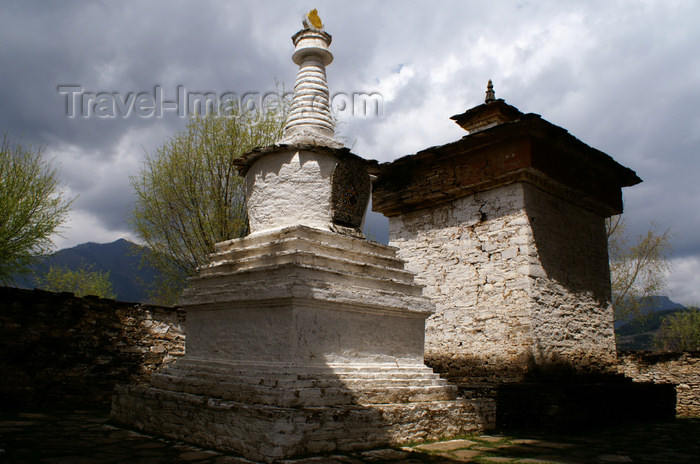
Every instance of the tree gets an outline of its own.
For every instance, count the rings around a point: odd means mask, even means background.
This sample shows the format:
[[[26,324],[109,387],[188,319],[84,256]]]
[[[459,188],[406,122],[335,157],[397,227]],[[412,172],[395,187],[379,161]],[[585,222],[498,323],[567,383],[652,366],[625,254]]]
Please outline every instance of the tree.
[[[152,155],[148,155],[140,173],[130,179],[137,194],[133,213],[133,222],[137,235],[152,250],[148,257],[149,264],[159,270],[163,277],[157,284],[152,296],[154,300],[162,304],[174,304],[184,286],[185,277],[195,275],[198,267],[207,263],[207,256],[214,251],[214,243],[246,235],[248,230],[243,179],[238,174],[234,160],[253,148],[272,144],[281,137],[288,105],[280,98],[281,105],[268,106],[258,111],[245,111],[230,107],[228,116],[192,116],[184,130],[176,134]]]
[[[658,349],[665,351],[679,352],[686,351],[700,351],[700,310],[696,307],[687,310],[673,314],[664,318],[660,332],[655,338],[655,343]]]
[[[56,171],[48,161],[44,160],[42,150],[11,143],[8,137],[4,135],[0,149],[0,283],[8,284],[12,281],[13,276],[29,272],[31,264],[35,258],[47,254],[53,246],[51,236],[67,218],[71,202],[60,188]]]
[[[42,276],[36,276],[36,283],[37,287],[45,290],[57,292],[70,292],[80,297],[88,295],[92,295],[104,298],[117,299],[110,278],[110,271],[93,271],[91,266],[84,265],[76,270],[72,270],[66,267],[50,266],[49,271]]]
[[[630,241],[625,232],[626,228],[622,216],[615,216],[606,220],[610,266],[612,297],[616,320],[632,319],[644,316],[644,308],[652,296],[659,295],[664,292],[666,283],[666,275],[669,270],[668,258],[670,253],[670,230],[659,233],[657,224],[652,224],[650,228],[645,235],[641,235]]]

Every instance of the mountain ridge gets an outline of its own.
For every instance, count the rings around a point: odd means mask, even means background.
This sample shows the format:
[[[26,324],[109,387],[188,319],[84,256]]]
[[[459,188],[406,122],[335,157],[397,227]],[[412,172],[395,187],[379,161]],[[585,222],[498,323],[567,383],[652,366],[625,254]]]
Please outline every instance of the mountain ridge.
[[[142,257],[148,250],[147,248],[122,238],[113,242],[105,243],[88,242],[59,250],[52,254],[39,259],[31,268],[33,274],[42,275],[46,273],[52,265],[76,270],[82,266],[91,266],[91,271],[109,272],[111,281],[118,300],[132,302],[148,302],[148,287],[159,275],[158,271],[151,267],[142,265]],[[36,281],[32,274],[21,276],[16,276],[14,280],[17,287],[31,289],[36,287]]]

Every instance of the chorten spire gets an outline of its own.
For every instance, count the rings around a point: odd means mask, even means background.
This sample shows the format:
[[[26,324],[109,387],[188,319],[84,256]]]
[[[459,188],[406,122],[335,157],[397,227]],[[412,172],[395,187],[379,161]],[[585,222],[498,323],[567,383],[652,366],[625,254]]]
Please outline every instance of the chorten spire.
[[[486,96],[485,99],[485,103],[489,103],[490,102],[495,101],[495,93],[493,89],[493,84],[491,79],[489,79],[487,86]]]
[[[306,143],[337,148],[343,144],[334,138],[334,121],[331,114],[330,101],[325,68],[333,61],[333,56],[328,48],[332,40],[331,34],[326,33],[316,10],[312,10],[303,20],[304,29],[296,33],[292,38],[295,48],[292,59],[299,67],[291,108],[284,130],[283,138],[280,143],[291,144]]]

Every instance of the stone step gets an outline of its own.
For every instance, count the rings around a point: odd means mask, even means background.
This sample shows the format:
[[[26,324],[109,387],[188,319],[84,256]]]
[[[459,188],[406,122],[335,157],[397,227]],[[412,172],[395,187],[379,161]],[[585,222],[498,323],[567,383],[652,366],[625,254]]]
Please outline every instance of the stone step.
[[[340,386],[352,388],[366,385],[387,387],[398,386],[452,386],[445,380],[438,377],[430,377],[418,378],[414,377],[398,378],[365,378],[335,377],[303,379],[282,379],[275,377],[267,377],[229,374],[225,375],[187,371],[167,371],[159,374],[178,378],[195,376],[202,378],[218,381],[224,381],[233,383],[257,384],[276,388],[299,387],[308,388],[306,387],[322,388]]]
[[[289,240],[305,240],[323,247],[338,248],[357,254],[395,259],[397,249],[390,246],[357,238],[305,226],[298,225],[270,232],[251,235],[241,238],[220,242],[215,245],[215,253],[224,253],[237,249],[254,248],[268,243]]]
[[[239,271],[252,270],[261,267],[273,265],[292,264],[318,267],[342,273],[354,274],[381,279],[387,279],[408,284],[413,284],[414,277],[412,273],[393,267],[382,266],[349,259],[352,255],[346,252],[345,256],[331,256],[316,251],[294,250],[287,250],[283,252],[260,254],[244,258],[234,259],[218,260],[207,266],[200,269],[200,276],[224,273],[230,273]]]
[[[190,285],[183,292],[182,305],[201,304],[205,301],[219,301],[234,298],[238,301],[248,299],[254,300],[285,297],[310,291],[309,297],[330,288],[336,293],[347,293],[349,299],[357,299],[361,295],[360,301],[379,301],[387,298],[399,301],[403,298],[422,298],[422,285],[386,278],[378,278],[374,276],[306,264],[284,263],[267,265],[252,269],[227,272],[225,269],[213,268],[206,274],[189,280]],[[425,311],[431,312],[432,306],[426,301],[417,301],[411,305],[401,304],[403,310],[426,307]],[[264,288],[266,292],[260,292],[259,288]]]
[[[447,381],[437,376],[433,378],[406,378],[402,379],[394,378],[377,379],[357,378],[351,378],[342,377],[339,379],[343,384],[352,388],[356,386],[360,387],[367,384],[376,385],[386,385],[387,387],[398,386],[439,386],[452,387]],[[454,386],[455,390],[458,387]]]
[[[406,293],[410,295],[421,295],[423,286],[413,282],[413,275],[402,271],[395,276],[374,274],[367,272],[368,268],[344,269],[340,263],[323,263],[321,258],[314,263],[313,258],[297,260],[285,257],[277,262],[273,260],[243,269],[236,269],[225,265],[209,267],[202,270],[199,276],[189,280],[192,284],[199,285],[212,278],[223,277],[225,284],[232,288],[237,284],[243,284],[247,286],[265,284],[265,275],[273,279],[278,279],[286,276],[287,282],[295,272],[299,275],[308,276],[309,280],[322,283],[331,282],[342,284],[347,288],[363,288]],[[409,275],[411,280],[406,279]]]
[[[428,378],[439,377],[433,370],[424,365],[417,365],[397,366],[393,364],[382,363],[364,364],[346,364],[300,365],[281,363],[233,363],[186,358],[182,358],[175,363],[168,366],[167,369],[193,370],[207,372],[234,373],[245,373],[249,375],[264,375],[287,376],[294,379],[319,378],[323,376],[351,376],[359,378],[369,377],[374,378],[399,378],[424,377]]]
[[[224,369],[205,365],[178,363],[165,368],[161,373],[181,373],[187,375],[191,374],[214,375],[226,377],[242,377],[260,379],[271,379],[284,381],[347,380],[380,381],[405,380],[431,380],[435,379],[442,380],[439,375],[429,369],[405,370],[396,372],[366,371],[317,370],[312,372],[299,372],[271,371],[252,368],[230,368]]]
[[[265,255],[271,255],[293,251],[315,253],[334,258],[351,259],[357,262],[364,263],[381,267],[392,268],[400,270],[404,270],[404,262],[395,257],[395,250],[391,249],[391,253],[381,254],[364,250],[349,250],[345,247],[323,243],[303,237],[288,237],[280,240],[258,243],[252,245],[233,247],[229,247],[224,251],[217,252],[210,255],[212,263],[223,261],[235,261],[254,258]]]
[[[495,406],[493,402],[456,400],[406,403],[380,404],[367,406],[354,404],[313,407],[278,408],[274,406],[223,400],[207,395],[196,395],[137,385],[116,387],[111,416],[117,421],[134,426],[145,432],[168,436],[177,440],[191,441],[194,436],[208,446],[229,449],[235,445],[237,450],[246,452],[252,461],[280,462],[289,455],[312,455],[337,453],[339,449],[356,451],[361,444],[363,448],[394,446],[409,441],[435,440],[448,436],[465,435],[495,426]],[[259,454],[261,443],[276,453]]]
[[[456,389],[445,386],[400,386],[370,387],[366,386],[361,389],[352,389],[345,386],[317,388],[275,388],[263,385],[225,382],[193,377],[173,377],[155,373],[151,378],[151,385],[156,388],[198,395],[205,395],[243,403],[272,405],[281,407],[322,406],[345,404],[387,404],[452,400],[457,397]]]
[[[209,372],[198,370],[169,369],[157,374],[163,376],[173,378],[195,378],[213,381],[219,381],[234,384],[259,385],[274,388],[352,388],[363,388],[367,386],[374,388],[408,387],[431,386],[448,386],[447,382],[436,375],[430,376],[407,376],[399,378],[389,376],[381,377],[374,376],[370,377],[351,377],[331,375],[320,377],[303,377],[266,375],[257,375],[245,372],[239,373],[231,373]]]

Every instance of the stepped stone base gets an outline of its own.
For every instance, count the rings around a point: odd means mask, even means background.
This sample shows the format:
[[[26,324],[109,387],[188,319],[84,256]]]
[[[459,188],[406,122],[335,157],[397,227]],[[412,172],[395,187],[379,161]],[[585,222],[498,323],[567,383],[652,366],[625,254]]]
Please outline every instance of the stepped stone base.
[[[280,363],[231,363],[184,358],[151,377],[151,385],[118,386],[113,400],[112,416],[115,421],[132,426],[140,430],[219,449],[237,452],[251,459],[269,462],[298,455],[355,450],[455,436],[493,428],[496,420],[495,402],[491,398],[457,399],[457,387],[449,384],[423,364],[405,365],[370,363],[295,365]]]
[[[493,427],[495,420],[495,408],[492,400],[463,400],[377,404],[343,404],[332,406],[283,407],[261,404],[253,404],[143,386],[119,386],[114,397],[112,413],[113,420],[133,426],[140,430],[222,450],[231,450],[254,460],[270,462],[298,455],[365,449],[472,433]]]
[[[142,430],[211,447],[238,452],[251,459],[270,462],[295,455],[362,449],[459,435],[492,427],[495,423],[495,406],[491,399],[458,399],[456,387],[447,383],[423,363],[424,321],[434,310],[397,257],[395,248],[304,226],[295,226],[219,243],[209,265],[200,270],[183,295],[182,306],[187,312],[187,355],[150,378],[150,386],[119,386],[113,402],[113,419]]]
[[[155,388],[220,398],[226,400],[283,407],[320,406],[331,406],[339,404],[369,404],[398,403],[454,400],[457,396],[457,387],[448,383],[424,365],[368,364],[340,364],[292,365],[281,363],[226,363],[184,358],[163,371],[152,375],[150,383]]]

